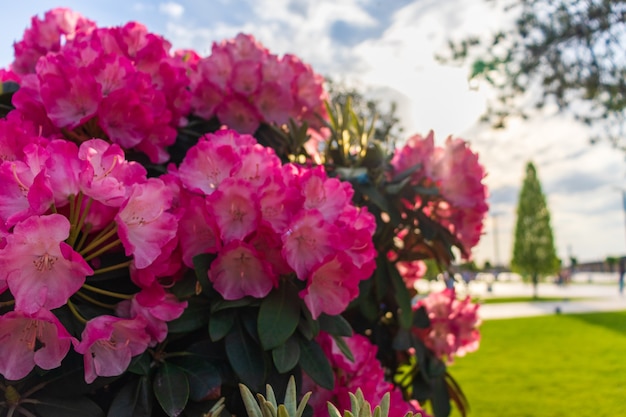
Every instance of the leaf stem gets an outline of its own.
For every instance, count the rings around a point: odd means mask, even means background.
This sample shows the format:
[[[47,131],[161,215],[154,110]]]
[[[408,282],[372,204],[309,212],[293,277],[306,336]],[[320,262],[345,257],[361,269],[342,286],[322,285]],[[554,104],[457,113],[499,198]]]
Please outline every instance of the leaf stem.
[[[131,299],[133,295],[123,294],[106,290],[95,287],[88,284],[83,284],[82,287],[83,289],[96,293],[112,297],[112,298],[125,299]]]
[[[130,266],[132,261],[128,261],[124,262],[106,267],[94,270],[94,275],[101,274],[109,272],[116,270],[125,268]]]
[[[84,256],[85,261],[87,261],[87,262],[96,257],[119,245],[122,242],[118,239],[116,239],[116,240],[101,248],[95,252],[87,256]]]
[[[79,291],[78,292],[73,295],[75,295],[95,305],[111,310],[115,310],[116,306],[112,304],[109,304],[101,302]]]
[[[77,320],[83,324],[85,324],[87,323],[87,319],[84,318],[78,311],[74,305],[69,299],[67,302],[67,305],[70,310]]]

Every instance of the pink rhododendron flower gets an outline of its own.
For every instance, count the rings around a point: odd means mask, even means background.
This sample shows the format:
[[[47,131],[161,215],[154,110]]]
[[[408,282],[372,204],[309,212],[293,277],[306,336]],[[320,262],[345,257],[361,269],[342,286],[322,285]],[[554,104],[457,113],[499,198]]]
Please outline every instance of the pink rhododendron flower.
[[[93,271],[80,255],[63,241],[68,238],[70,229],[69,221],[64,216],[57,214],[42,216],[33,216],[15,225],[13,232],[6,237],[6,246],[0,250],[0,275],[6,282],[15,299],[15,309],[32,315],[42,308],[51,309],[57,308],[65,304],[70,296],[80,289],[87,276],[93,274]]]
[[[482,233],[484,219],[488,210],[486,186],[483,182],[485,171],[478,161],[478,155],[472,152],[466,142],[461,139],[448,138],[444,147],[434,146],[434,135],[432,130],[426,138],[416,135],[410,138],[404,146],[396,151],[391,161],[394,170],[392,178],[412,169],[411,179],[413,184],[430,188],[439,191],[439,195],[415,195],[416,201],[404,201],[406,208],[412,210],[418,207],[433,220],[447,228],[461,243],[462,256],[467,259],[471,259],[471,249],[477,244]]]
[[[239,34],[233,39],[213,44],[210,56],[197,60],[191,68],[191,107],[193,113],[207,119],[217,116],[220,122],[235,130],[245,133],[253,133],[263,122],[281,124],[288,122],[290,118],[307,121],[312,127],[320,127],[319,117],[327,117],[323,102],[328,98],[323,86],[324,79],[293,55],[285,55],[282,59],[272,54],[250,35]]]
[[[208,195],[215,191],[221,182],[225,179],[231,177],[234,173],[240,169],[241,161],[235,150],[232,146],[226,145],[220,146],[213,141],[214,135],[206,135],[203,140],[199,140],[197,144],[188,150],[185,158],[179,168],[179,173],[182,184],[188,190]]]
[[[207,204],[209,211],[215,219],[217,225],[219,230],[221,239],[225,244],[233,240],[242,240],[253,232],[258,226],[260,212],[257,201],[255,190],[247,181],[241,180],[237,180],[225,179],[221,184],[218,190],[207,197]]]
[[[45,13],[44,18],[40,19],[35,15],[31,21],[31,27],[26,30],[22,40],[14,44],[15,56],[15,60],[11,66],[17,74],[24,74],[34,72],[37,61],[40,57],[45,55],[49,52],[57,52],[61,48],[62,40],[73,40],[77,33],[87,33],[95,28],[95,22],[85,18],[78,13],[66,8],[55,8]]]
[[[0,218],[6,222],[7,226],[11,226],[31,215],[44,214],[50,207],[53,202],[53,193],[45,167],[49,154],[43,147],[30,142],[23,149],[23,160],[5,161],[0,162]]]
[[[428,329],[414,328],[414,332],[423,340],[426,346],[430,349],[440,358],[444,360],[449,364],[453,363],[455,356],[463,356],[468,352],[477,350],[480,338],[480,334],[477,328],[481,323],[477,313],[479,305],[471,302],[469,296],[462,301],[457,299],[454,289],[447,289],[440,292],[430,294],[417,302],[413,309],[417,309],[423,306],[426,310],[431,324]]]
[[[155,178],[149,178],[145,183],[132,185],[129,197],[122,205],[115,219],[118,226],[118,234],[128,256],[132,255],[136,267],[140,269],[148,266],[160,255],[162,247],[175,237],[177,227],[176,225],[177,219],[175,215],[169,212],[173,196],[171,189],[166,186],[162,180]]]
[[[410,137],[402,148],[397,149],[393,156],[391,163],[394,169],[394,173],[398,174],[418,166],[420,166],[412,176],[413,178],[417,178],[430,175],[431,161],[435,149],[434,142],[434,132],[431,130],[425,138],[419,135],[415,135]]]
[[[55,316],[47,310],[42,309],[30,314],[19,311],[12,311],[0,316],[0,372],[7,380],[18,380],[24,378],[36,365],[45,370],[57,368],[69,350],[72,341],[75,341]]]
[[[277,285],[277,278],[269,263],[260,257],[254,247],[243,242],[232,241],[223,248],[211,265],[208,276],[214,287],[226,300],[236,300],[248,296],[259,298],[267,296],[273,287]]]
[[[311,272],[307,287],[300,294],[308,308],[313,318],[317,319],[322,312],[331,315],[337,315],[344,311],[347,307],[350,301],[354,299],[359,293],[358,287],[359,281],[357,272],[347,256],[341,252],[334,256],[332,255],[324,262],[320,264]]]
[[[418,260],[414,261],[399,261],[395,263],[396,267],[402,278],[405,284],[408,289],[415,289],[416,282],[424,276],[427,270],[427,265],[423,262],[425,261]]]
[[[80,343],[74,343],[74,347],[77,352],[84,355],[85,381],[91,383],[99,376],[114,376],[121,375],[128,367],[132,357],[144,352],[149,345],[150,337],[146,331],[146,321],[140,317],[128,319],[102,315],[88,321],[82,334]]]
[[[313,384],[305,374],[303,390],[313,391],[309,403],[313,408],[314,415],[327,414],[327,401],[329,401],[340,410],[352,410],[349,393],[353,393],[360,388],[366,401],[370,402],[374,406],[379,404],[386,393],[390,393],[391,397],[389,417],[403,417],[409,411],[425,417],[429,417],[416,402],[407,403],[403,399],[401,392],[390,383],[385,381],[385,372],[376,357],[377,349],[366,337],[356,334],[344,340],[354,357],[354,363],[345,357],[331,336],[323,332],[316,338],[330,362],[335,374],[335,387],[330,391]]]
[[[114,206],[119,207],[127,198],[132,184],[145,182],[146,170],[138,163],[126,161],[123,150],[117,144],[111,144],[99,139],[92,139],[81,144],[78,156],[83,162],[79,177],[82,189],[92,198],[103,203],[108,206]]]
[[[183,209],[178,226],[178,236],[182,252],[182,258],[185,265],[192,268],[193,266],[193,257],[199,254],[206,253],[216,253],[222,245],[217,224],[214,217],[210,215],[206,206],[206,200],[200,196],[190,195],[186,193],[181,193],[186,197],[183,203]]]
[[[288,263],[296,272],[300,279],[305,279],[313,268],[321,262],[329,255],[346,248],[345,241],[345,237],[341,236],[338,229],[332,224],[325,222],[321,213],[315,210],[310,210],[299,215],[290,225],[289,229],[283,236],[283,241],[284,245],[283,254]]]
[[[149,287],[143,289],[130,300],[124,301],[118,305],[117,313],[120,317],[133,318],[139,316],[145,320],[146,324],[145,330],[151,338],[150,346],[154,346],[165,339],[168,333],[167,322],[180,317],[187,306],[187,302],[180,302],[172,293],[166,293],[161,285],[155,283]]]

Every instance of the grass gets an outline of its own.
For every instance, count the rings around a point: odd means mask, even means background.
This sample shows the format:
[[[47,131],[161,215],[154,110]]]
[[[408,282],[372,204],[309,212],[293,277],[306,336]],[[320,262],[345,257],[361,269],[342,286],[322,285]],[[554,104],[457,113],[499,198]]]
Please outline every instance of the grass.
[[[488,321],[481,326],[482,340],[479,350],[455,361],[449,370],[465,392],[470,404],[470,417],[617,417],[626,415],[626,310],[625,312],[560,315]],[[451,417],[460,417],[455,409]]]
[[[581,297],[566,297],[568,298],[560,297],[541,297],[535,298],[531,296],[518,296],[514,297],[505,297],[483,298],[478,301],[482,304],[493,304],[508,303],[531,302],[541,302],[568,301],[575,301],[588,300],[591,298]]]

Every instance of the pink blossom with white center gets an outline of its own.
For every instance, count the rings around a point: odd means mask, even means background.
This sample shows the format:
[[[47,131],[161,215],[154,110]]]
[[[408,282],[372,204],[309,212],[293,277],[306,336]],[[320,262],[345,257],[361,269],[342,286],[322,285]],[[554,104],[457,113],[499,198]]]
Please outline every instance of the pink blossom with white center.
[[[146,321],[140,317],[128,319],[102,315],[88,321],[82,334],[80,343],[74,343],[74,349],[84,356],[85,381],[90,384],[99,376],[117,376],[125,372],[129,365],[132,357],[143,353],[147,348],[150,342],[150,337],[146,331]]]
[[[340,214],[351,201],[354,193],[351,185],[347,182],[342,182],[335,178],[328,178],[322,165],[314,168],[306,171],[300,178],[302,192],[305,198],[304,205],[304,209],[315,209],[320,212],[327,221],[335,221]]]
[[[6,237],[6,246],[0,250],[0,277],[6,281],[15,299],[15,309],[32,315],[41,308],[54,309],[66,304],[68,298],[80,288],[88,275],[92,275],[93,271],[80,255],[63,241],[69,237],[70,224],[66,217],[57,214],[42,216],[33,216],[15,225],[13,233]]]
[[[272,148],[261,146],[263,145],[255,144],[251,146],[246,146],[238,149],[238,153],[241,160],[241,166],[234,176],[246,180],[250,185],[256,189],[260,189],[271,181],[275,181],[274,177],[280,170],[281,162]]]
[[[283,255],[289,264],[296,272],[299,279],[304,280],[315,266],[321,262],[329,255],[341,250],[345,250],[347,245],[345,241],[347,238],[341,235],[337,227],[332,224],[325,222],[323,216],[316,209],[302,213],[293,220],[288,229],[282,236],[284,246],[283,249]]]
[[[302,203],[302,197],[300,192],[296,188],[290,187],[286,187],[281,180],[276,179],[276,181],[271,183],[264,187],[259,198],[259,202],[261,213],[261,218],[263,222],[269,224],[273,231],[282,235],[287,230],[289,223],[295,214],[300,211]]]
[[[0,372],[7,380],[19,380],[27,376],[35,366],[48,370],[58,368],[69,350],[71,344],[74,340],[55,316],[47,310],[42,309],[29,314],[19,311],[12,311],[0,316]]]
[[[254,186],[253,188],[249,182],[242,180],[237,180],[228,178],[221,182],[219,189],[207,197],[207,205],[209,212],[215,219],[222,241],[226,243],[232,240],[242,240],[251,233],[258,227],[259,223],[260,212]]]
[[[84,161],[79,176],[82,188],[88,196],[107,205],[118,207],[127,199],[130,191],[129,185],[146,181],[146,170],[141,164],[126,161],[124,152],[119,145],[111,144],[99,139],[93,139],[80,144],[78,158]]]
[[[154,346],[165,339],[168,333],[167,322],[174,320],[181,316],[187,306],[187,302],[181,302],[172,294],[165,291],[161,285],[155,283],[149,287],[143,288],[139,293],[135,294],[131,300],[126,300],[118,305],[117,312],[120,317],[133,318],[139,316],[146,320],[146,325],[145,330],[151,338],[150,346]]]
[[[169,212],[173,197],[171,189],[166,186],[162,180],[155,178],[149,178],[145,183],[132,185],[128,199],[123,203],[115,219],[118,226],[118,234],[128,256],[132,255],[136,267],[140,269],[148,266],[160,255],[162,247],[175,237],[177,228],[176,224],[178,219],[175,215]]]
[[[184,159],[180,165],[178,172],[182,183],[184,187],[191,191],[209,195],[215,191],[224,179],[231,177],[241,168],[241,158],[232,146],[215,144],[211,141],[212,135],[206,135],[205,140],[201,140],[194,146],[189,149]]]
[[[223,247],[216,259],[212,262],[208,276],[214,287],[226,300],[236,300],[248,296],[262,298],[268,295],[272,288],[278,284],[278,278],[272,269],[269,263],[261,258],[253,246],[239,241],[233,241]]]
[[[212,142],[215,146],[222,145],[227,145],[232,147],[239,152],[244,148],[257,145],[258,143],[255,137],[249,134],[242,134],[234,130],[226,129],[222,129],[210,134],[204,136],[205,139]]]
[[[331,255],[323,262],[313,269],[307,282],[307,287],[298,294],[303,299],[313,318],[317,319],[322,312],[331,315],[337,315],[344,311],[348,305],[359,293],[358,285],[361,278],[347,256],[340,252],[336,255]]]

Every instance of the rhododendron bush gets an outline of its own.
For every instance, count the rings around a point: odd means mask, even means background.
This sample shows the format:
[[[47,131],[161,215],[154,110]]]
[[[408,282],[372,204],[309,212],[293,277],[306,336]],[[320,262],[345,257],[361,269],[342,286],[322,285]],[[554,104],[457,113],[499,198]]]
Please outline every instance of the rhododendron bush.
[[[323,78],[294,55],[275,56],[249,34],[216,43],[205,58],[191,50],[173,51],[167,41],[136,22],[106,29],[68,9],[55,9],[35,18],[15,46],[15,61],[0,73],[0,388],[5,394],[0,406],[9,415],[74,416],[205,416],[221,396],[229,413],[245,413],[237,384],[243,383],[258,393],[267,382],[282,392],[293,374],[300,394],[312,391],[308,415],[326,415],[326,401],[347,409],[351,394],[360,388],[365,399],[377,405],[388,392],[391,396],[390,415],[425,414],[424,403],[435,417],[449,416],[452,402],[465,414],[466,400],[447,369],[455,357],[477,349],[479,340],[477,306],[449,291],[413,300],[415,281],[425,274],[424,260],[432,259],[444,270],[457,256],[467,259],[480,238],[487,207],[483,168],[465,140],[449,138],[439,147],[432,134],[410,137],[401,148],[389,150],[384,138],[374,138],[372,121],[361,120],[348,104],[338,109],[329,104]]]

